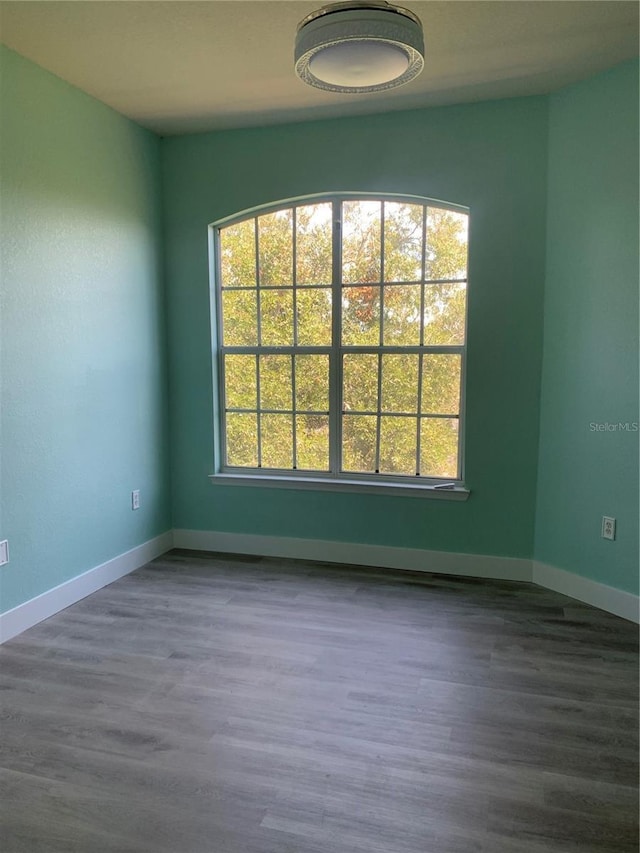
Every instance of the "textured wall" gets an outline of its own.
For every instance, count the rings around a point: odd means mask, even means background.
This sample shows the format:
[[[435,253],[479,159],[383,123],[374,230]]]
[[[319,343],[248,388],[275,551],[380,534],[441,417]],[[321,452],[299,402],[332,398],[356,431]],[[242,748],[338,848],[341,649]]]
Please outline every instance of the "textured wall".
[[[536,477],[544,263],[547,130],[547,99],[526,98],[506,101],[269,128],[198,135],[164,140],[163,150],[172,400],[172,468],[174,523],[176,527],[303,537],[527,557],[532,555]],[[466,478],[473,494],[466,504],[384,496],[225,487],[208,483],[212,467],[212,406],[207,227],[214,220],[263,203],[327,190],[414,193],[471,207],[467,412]]]
[[[88,97],[3,48],[2,62],[2,300],[2,382],[0,538],[10,538],[12,563],[0,570],[1,609],[8,609],[170,527],[164,322],[161,254],[159,148],[163,148],[170,346],[174,526],[524,556],[532,555],[538,473],[536,558],[624,589],[637,589],[637,432],[591,430],[590,424],[638,421],[637,328],[637,63],[630,63],[552,96],[550,138],[547,134],[547,98],[533,98],[360,118],[158,140]],[[341,190],[415,193],[471,206],[467,476],[473,495],[465,504],[401,498],[212,486],[211,366],[207,245],[207,223],[251,206],[308,193]],[[538,462],[546,217],[548,217],[542,427]],[[602,513],[618,517],[618,540],[610,544],[598,536]],[[142,509],[132,514],[128,498],[133,487],[142,491]],[[550,163],[547,200],[547,145]]]
[[[550,119],[547,259],[544,329],[544,355],[536,541],[536,559],[628,591],[638,592],[638,433],[632,430],[638,420],[638,64],[635,60],[551,96]],[[602,515],[617,517],[619,533],[615,542],[603,540],[599,534]],[[630,431],[618,428],[619,423],[630,425]]]
[[[164,318],[160,247],[159,140],[101,104],[4,48],[0,48],[2,81],[1,216],[1,360],[2,397],[0,538],[10,539],[11,562],[0,570],[0,610],[4,611],[170,528]],[[143,506],[135,513],[130,510],[130,491],[139,487]]]

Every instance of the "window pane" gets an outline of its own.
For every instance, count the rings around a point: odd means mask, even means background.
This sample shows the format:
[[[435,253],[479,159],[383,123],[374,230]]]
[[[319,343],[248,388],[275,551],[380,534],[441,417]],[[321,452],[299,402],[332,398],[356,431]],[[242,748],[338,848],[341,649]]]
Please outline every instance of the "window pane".
[[[260,355],[260,405],[262,409],[292,410],[292,390],[291,357],[287,355]]]
[[[258,220],[259,257],[259,282],[261,286],[276,285],[293,285],[293,218],[291,208],[260,216]]]
[[[222,287],[239,286],[256,287],[255,228],[255,220],[251,219],[220,229],[220,251]]]
[[[355,345],[378,345],[380,336],[380,287],[363,286],[365,287],[347,287],[342,289],[342,342],[344,346]]]
[[[381,282],[381,203],[377,201],[345,201],[342,206],[343,221],[342,226],[342,283],[364,283]]]
[[[295,360],[296,378],[296,410],[301,411],[329,411],[329,357],[325,355],[296,355]]]
[[[257,346],[257,303],[256,290],[243,292],[239,291],[224,291],[222,295],[223,317],[223,342],[225,346]]]
[[[225,402],[227,408],[257,409],[257,392],[256,359],[254,355],[225,355],[224,360],[225,386]]]
[[[422,280],[423,205],[385,202],[384,209],[384,280],[405,282]]]
[[[428,208],[427,217],[426,248],[426,279],[466,279],[467,272],[468,215],[462,213],[435,208]]]
[[[457,479],[463,348],[465,343],[468,214],[438,207],[438,203],[367,198],[311,201],[258,215],[218,230],[221,344],[222,354],[220,393],[224,395],[224,457],[230,467],[286,470],[328,471],[338,449],[340,471],[417,476]],[[329,390],[339,371],[335,358],[341,358],[342,388]],[[329,408],[334,402],[343,409],[339,426]],[[341,229],[334,227],[334,211],[341,207]],[[329,444],[334,425],[341,448]],[[339,274],[340,302],[333,300]],[[335,339],[332,331],[340,325],[340,335]],[[333,267],[340,256],[341,269]]]
[[[422,476],[443,477],[457,480],[458,452],[458,419],[424,418],[421,424],[420,472]]]
[[[350,354],[343,357],[343,410],[348,411],[378,411],[378,356],[373,354]]]
[[[257,415],[251,414],[227,413],[226,418],[226,428],[227,462],[228,466],[251,467],[257,467],[258,463],[257,438]]]
[[[261,313],[261,346],[293,345],[293,291],[289,289],[280,291],[274,290],[261,291],[260,297]]]
[[[462,283],[426,285],[424,301],[424,345],[463,345],[465,336],[466,284]]]
[[[417,418],[381,417],[380,446],[380,472],[390,474],[416,474],[417,468]]]
[[[305,290],[297,289],[296,294],[297,316],[297,345],[302,346],[330,346],[332,339],[332,321],[331,314],[332,304],[331,289],[324,289]]]
[[[262,456],[261,461],[262,467],[289,469],[293,468],[293,440],[292,415],[276,415],[266,414],[261,416],[261,446]]]
[[[330,284],[332,280],[332,203],[322,203],[298,207],[296,211],[297,235],[296,255],[297,273],[296,284]]]
[[[329,418],[325,416],[305,415],[307,416],[297,416],[296,421],[297,469],[325,471],[329,469]]]
[[[352,472],[374,472],[376,461],[376,416],[345,415],[342,419],[342,470]]]
[[[422,412],[436,414],[459,414],[460,403],[461,356],[456,354],[433,354],[424,356],[422,384]]]
[[[382,355],[381,410],[387,412],[417,413],[418,393],[418,380],[419,356],[415,354],[400,354],[396,355]]]
[[[420,345],[420,311],[421,285],[396,285],[384,287],[383,341],[385,345]]]

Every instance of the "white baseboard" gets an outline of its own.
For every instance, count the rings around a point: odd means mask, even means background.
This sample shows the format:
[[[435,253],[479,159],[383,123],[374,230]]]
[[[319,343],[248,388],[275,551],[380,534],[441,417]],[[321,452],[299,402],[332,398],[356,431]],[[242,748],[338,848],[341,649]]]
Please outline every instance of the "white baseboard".
[[[535,583],[636,623],[640,623],[640,600],[638,596],[542,563],[523,558],[459,553],[354,543],[198,530],[173,530],[154,538],[0,615],[0,643],[4,642],[154,559],[174,547],[195,550],[292,558],[421,572]]]
[[[532,581],[538,585],[563,594],[628,620],[636,623],[640,623],[640,599],[637,595],[591,580],[570,572],[537,561],[533,561]]]
[[[531,559],[459,553],[377,545],[211,531],[189,530],[174,530],[174,547],[192,550],[201,550],[228,553],[283,557],[424,572],[521,581],[531,581]]]
[[[0,644],[6,641],[129,573],[169,550],[173,547],[173,532],[169,531],[154,538],[43,593],[0,615]]]
[[[283,557],[452,575],[530,582],[568,596],[634,622],[639,623],[639,597],[634,595],[530,559],[437,551],[375,545],[222,532],[174,529],[174,547],[215,552]]]

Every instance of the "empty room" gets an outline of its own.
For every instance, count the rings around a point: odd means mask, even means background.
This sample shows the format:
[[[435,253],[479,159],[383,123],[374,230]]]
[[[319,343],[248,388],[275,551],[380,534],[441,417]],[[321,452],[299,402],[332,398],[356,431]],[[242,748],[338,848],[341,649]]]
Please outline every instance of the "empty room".
[[[377,2],[318,3],[287,0],[0,2],[0,848],[3,853],[638,853],[639,393],[639,5],[635,2]]]

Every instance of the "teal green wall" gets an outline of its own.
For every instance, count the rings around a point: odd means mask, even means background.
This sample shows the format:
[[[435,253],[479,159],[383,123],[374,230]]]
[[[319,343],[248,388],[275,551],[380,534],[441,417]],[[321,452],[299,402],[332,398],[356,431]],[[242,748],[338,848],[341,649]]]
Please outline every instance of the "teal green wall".
[[[544,328],[543,381],[535,554],[538,560],[624,590],[638,592],[638,431],[592,431],[590,424],[638,423],[638,62],[632,61],[551,96],[550,103],[547,252]],[[601,516],[617,517],[617,539],[613,542],[600,538]]]
[[[528,557],[533,550],[543,299],[547,138],[547,98],[526,98],[453,107],[166,139],[162,145],[171,364],[173,527],[264,534]],[[370,495],[226,487],[209,483],[213,451],[207,229],[209,222],[253,206],[295,196],[328,191],[410,192],[471,207],[467,412],[466,479],[473,496],[465,503]]]
[[[556,95],[160,140],[5,48],[0,50],[1,119],[1,423],[0,538],[10,538],[11,563],[0,570],[0,610],[8,609],[174,526],[527,557],[536,558],[625,590],[637,589],[638,433],[591,431],[590,424],[638,421],[637,63],[628,63]],[[471,207],[466,477],[473,496],[464,504],[410,498],[209,485],[213,451],[207,223],[250,207],[288,197],[328,191],[400,192],[437,198]],[[618,540],[600,540],[601,515],[618,518]],[[134,487],[142,492],[142,508],[134,514],[128,501]],[[167,418],[167,379],[172,404]]]
[[[0,610],[4,611],[163,532],[170,527],[164,318],[161,255],[159,140],[96,101],[10,51],[0,47],[1,125],[1,408],[1,498],[0,537],[10,540],[11,562],[0,570]],[[130,491],[139,487],[143,505],[137,513],[130,510]]]

